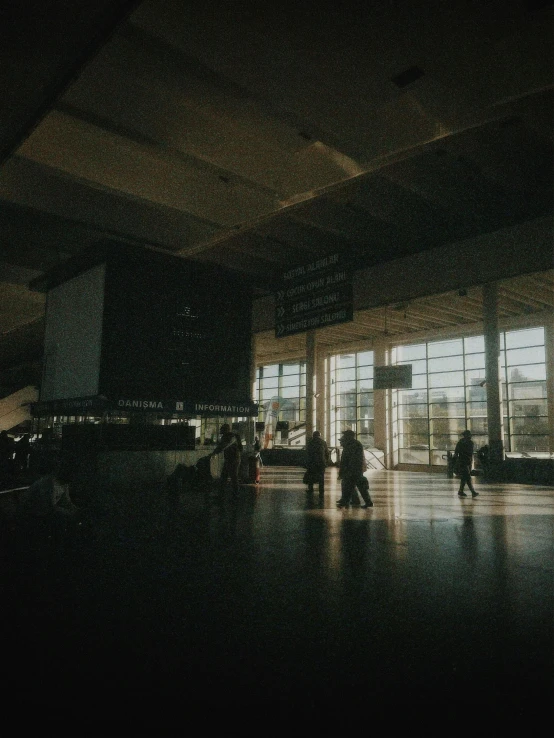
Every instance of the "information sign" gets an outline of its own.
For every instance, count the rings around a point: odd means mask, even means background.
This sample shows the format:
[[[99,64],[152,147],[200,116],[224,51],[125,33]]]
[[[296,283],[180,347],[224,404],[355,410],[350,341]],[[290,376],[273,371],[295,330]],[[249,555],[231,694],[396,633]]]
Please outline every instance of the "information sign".
[[[275,295],[275,334],[278,338],[313,329],[353,320],[352,272],[340,254],[332,254],[302,266],[293,268],[283,275],[281,286]]]

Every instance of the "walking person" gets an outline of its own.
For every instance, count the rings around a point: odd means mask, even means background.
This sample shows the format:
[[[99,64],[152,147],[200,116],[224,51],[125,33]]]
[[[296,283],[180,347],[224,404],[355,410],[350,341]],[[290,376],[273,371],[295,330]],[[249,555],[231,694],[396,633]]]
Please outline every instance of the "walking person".
[[[463,488],[467,485],[474,499],[478,494],[473,486],[471,472],[473,463],[474,443],[471,439],[472,435],[469,430],[464,430],[461,438],[456,445],[454,453],[454,468],[457,472],[460,478],[460,486],[458,492],[458,496],[463,497],[468,497]]]
[[[353,430],[348,429],[343,432],[340,442],[342,449],[339,471],[339,478],[341,481],[341,497],[337,502],[338,508],[344,508],[349,506],[356,492],[356,487],[358,487],[365,504],[361,507],[365,509],[373,507],[373,503],[369,494],[369,485],[362,484],[361,481],[365,464],[364,452],[362,444],[356,438]]]
[[[314,484],[318,483],[318,490],[320,499],[324,497],[325,474],[325,470],[330,461],[330,453],[326,442],[321,436],[320,432],[316,430],[306,445],[306,479],[308,487],[308,494],[313,496],[314,488]]]
[[[263,462],[261,456],[262,445],[258,435],[256,435],[254,440],[253,449],[260,466],[261,467],[263,466]]]
[[[223,495],[227,479],[230,479],[233,493],[235,497],[238,496],[239,488],[239,472],[242,455],[242,441],[239,434],[232,431],[230,424],[223,424],[220,431],[221,437],[219,442],[214,450],[210,453],[210,458],[220,453],[223,453],[223,465],[220,477],[220,495]]]

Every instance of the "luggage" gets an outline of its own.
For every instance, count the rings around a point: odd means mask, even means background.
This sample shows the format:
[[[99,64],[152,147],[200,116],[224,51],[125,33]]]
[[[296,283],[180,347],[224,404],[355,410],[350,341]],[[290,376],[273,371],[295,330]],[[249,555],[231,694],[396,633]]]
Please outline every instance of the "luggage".
[[[177,496],[187,489],[191,487],[195,474],[195,470],[193,466],[188,467],[184,464],[177,464],[173,472],[167,477],[166,484],[167,493],[171,496]]]
[[[198,492],[209,491],[213,479],[210,467],[210,454],[197,460],[196,465],[187,466],[184,464],[177,464],[173,472],[167,477],[166,484],[167,493],[171,496],[177,496],[183,493],[190,492]]]
[[[260,474],[260,461],[259,456],[244,452],[239,471],[239,475],[240,483],[244,485],[255,484],[259,484]]]
[[[211,456],[208,455],[197,460],[195,467],[196,473],[195,485],[198,490],[205,491],[210,488],[213,478],[211,472]]]
[[[362,475],[359,479],[356,486],[357,486],[364,501],[366,505],[371,503],[371,499],[369,489],[369,482],[367,478]]]

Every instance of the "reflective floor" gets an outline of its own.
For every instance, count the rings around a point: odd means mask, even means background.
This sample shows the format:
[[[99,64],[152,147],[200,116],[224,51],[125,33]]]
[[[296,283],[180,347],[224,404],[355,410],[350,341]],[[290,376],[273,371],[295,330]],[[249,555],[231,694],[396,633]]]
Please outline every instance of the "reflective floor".
[[[4,643],[13,645],[2,663],[10,684],[3,694],[16,706],[32,697],[43,721],[59,735],[223,735],[298,732],[306,719],[310,729],[339,735],[363,722],[365,731],[384,726],[390,736],[409,730],[450,736],[470,730],[497,736],[499,728],[530,728],[552,718],[554,591],[554,488],[476,483],[480,497],[457,498],[457,480],[438,475],[404,472],[368,472],[374,508],[336,510],[339,488],[336,468],[328,469],[324,499],[307,497],[301,468],[263,467],[260,486],[244,486],[236,502],[186,493],[173,511],[162,497],[146,494],[93,515],[68,553],[48,566],[40,580],[28,577],[11,549],[4,559]]]

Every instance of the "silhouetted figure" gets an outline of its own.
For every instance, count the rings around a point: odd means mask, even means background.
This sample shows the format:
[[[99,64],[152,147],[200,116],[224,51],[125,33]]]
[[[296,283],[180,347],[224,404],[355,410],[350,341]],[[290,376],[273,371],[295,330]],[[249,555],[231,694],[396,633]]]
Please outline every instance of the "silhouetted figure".
[[[222,452],[224,461],[220,477],[220,494],[223,494],[227,480],[230,479],[233,493],[237,497],[239,489],[239,472],[242,454],[242,442],[239,434],[232,431],[229,424],[223,424],[220,431],[221,435],[220,441],[210,455],[210,458]]]
[[[320,432],[316,430],[306,445],[306,476],[309,495],[314,493],[314,484],[318,484],[318,490],[320,498],[324,496],[325,470],[330,461],[330,453],[326,442],[321,436]]]
[[[45,583],[44,579],[48,574],[54,564],[58,564],[66,559],[67,548],[73,544],[79,522],[79,509],[72,501],[69,489],[73,474],[73,468],[70,460],[62,459],[56,463],[54,470],[37,480],[27,489],[20,493],[17,516],[21,574],[34,587],[42,588]]]
[[[337,502],[338,507],[347,507],[350,505],[358,487],[365,504],[361,507],[366,508],[372,507],[373,503],[369,494],[369,485],[365,486],[360,480],[364,479],[363,473],[365,465],[365,460],[363,447],[361,443],[356,439],[354,431],[347,429],[344,432],[340,440],[342,451],[339,470],[339,478],[341,481],[341,497]]]
[[[5,487],[12,478],[14,470],[13,454],[14,446],[12,438],[8,435],[7,431],[4,430],[0,432],[0,487],[4,486]]]
[[[263,465],[263,462],[261,457],[261,453],[262,445],[258,435],[256,435],[254,440],[253,449],[257,459],[260,467],[264,466]]]
[[[34,441],[31,446],[29,460],[29,470],[35,475],[42,476],[50,472],[55,462],[55,453],[52,447],[52,443],[49,434],[45,432]]]
[[[196,464],[189,466],[181,463],[177,464],[172,473],[167,477],[165,485],[165,491],[168,495],[169,507],[170,512],[174,511],[177,507],[181,494],[194,493],[198,492],[207,493],[211,490],[212,480],[210,465],[211,455],[207,455],[197,460]]]
[[[188,466],[179,462],[166,480],[166,490],[170,499],[176,502],[180,494],[192,491],[195,487],[196,470],[194,465]]]
[[[67,520],[75,518],[79,509],[73,502],[70,496],[69,486],[73,478],[73,467],[70,460],[62,458],[55,465],[53,470],[36,481],[20,494],[19,503],[19,513],[24,518],[40,518],[52,522],[56,520]]]
[[[455,448],[454,455],[454,460],[455,468],[460,478],[460,486],[458,492],[458,496],[463,497],[467,496],[464,490],[466,483],[472,494],[472,498],[478,495],[473,486],[471,472],[473,463],[474,443],[471,439],[471,433],[468,429],[462,433],[462,437],[458,442]]]
[[[29,434],[25,434],[15,443],[14,452],[14,461],[16,472],[20,473],[27,471],[28,467],[31,448],[30,438]]]
[[[196,475],[195,473],[194,487],[196,491],[205,495],[211,492],[213,485],[213,477],[211,473],[211,455],[207,455],[200,458],[196,461],[195,467]]]

